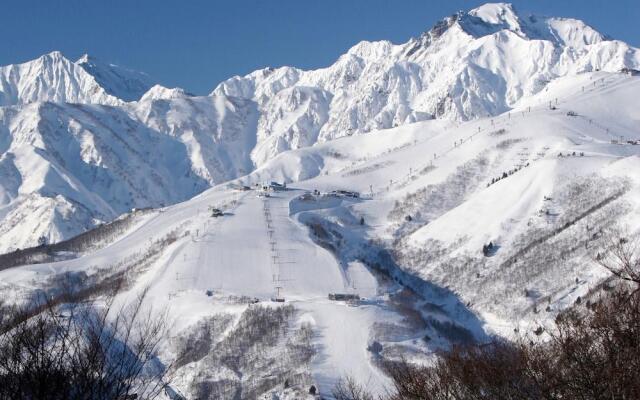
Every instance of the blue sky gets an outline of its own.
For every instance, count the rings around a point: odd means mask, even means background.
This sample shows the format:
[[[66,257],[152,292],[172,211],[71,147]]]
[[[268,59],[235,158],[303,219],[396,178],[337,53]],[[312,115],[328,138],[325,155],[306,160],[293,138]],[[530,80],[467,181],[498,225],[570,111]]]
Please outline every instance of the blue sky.
[[[438,20],[458,10],[476,7],[485,1],[379,0],[261,0],[184,0],[180,1],[158,0],[11,0],[3,3],[3,21],[0,25],[1,48],[0,65],[25,61],[56,49],[74,59],[86,52],[104,60],[146,72],[159,82],[168,86],[179,86],[197,94],[207,94],[223,79],[267,66],[291,65],[303,68],[315,68],[328,65],[358,41],[386,39],[396,43],[404,42],[428,29]],[[512,2],[520,12],[580,18],[604,33],[640,47],[640,0],[516,0]]]

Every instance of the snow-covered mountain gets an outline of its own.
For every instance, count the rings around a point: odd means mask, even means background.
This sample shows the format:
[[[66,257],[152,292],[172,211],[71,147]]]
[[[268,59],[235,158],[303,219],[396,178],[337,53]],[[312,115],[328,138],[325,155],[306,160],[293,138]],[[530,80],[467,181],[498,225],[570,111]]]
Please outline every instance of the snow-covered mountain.
[[[382,393],[389,382],[379,367],[381,360],[426,361],[450,344],[489,340],[488,335],[543,340],[559,312],[570,307],[583,307],[608,289],[610,274],[595,262],[596,254],[607,246],[608,233],[619,226],[630,244],[640,239],[640,111],[634,102],[640,93],[640,76],[599,71],[558,78],[537,95],[525,97],[510,112],[460,123],[438,119],[333,140],[280,154],[251,173],[226,184],[217,185],[184,202],[134,216],[114,230],[97,230],[81,245],[60,252],[55,247],[30,250],[39,263],[0,270],[0,295],[18,301],[43,292],[55,297],[59,282],[75,282],[81,290],[125,278],[115,304],[126,304],[144,291],[147,295],[144,311],[164,310],[171,330],[161,343],[161,364],[172,366],[172,387],[189,398],[264,398],[314,399],[308,392],[311,384],[326,398],[339,378],[349,375],[372,391]],[[130,115],[143,112],[156,115],[153,124],[170,121],[162,130],[168,144],[189,143],[176,129],[186,122],[164,117],[154,109],[167,108],[166,116],[191,107],[209,107],[206,98],[155,100],[144,106],[131,104],[125,113],[118,107],[78,106],[73,116],[88,108]],[[288,181],[287,190],[275,190],[267,198],[258,191],[237,188],[271,180]],[[363,296],[361,302],[330,301],[329,292]],[[242,110],[240,105],[217,96],[219,111]],[[189,124],[190,136],[198,142],[200,128]],[[223,216],[212,217],[211,206],[224,210]],[[153,140],[159,130],[153,129],[143,140]],[[285,303],[269,301],[277,292]],[[15,261],[4,255],[0,262]]]
[[[165,310],[171,331],[161,342],[158,366],[172,365],[172,389],[188,398],[255,398],[308,399],[311,384],[326,398],[338,379],[349,374],[375,392],[383,393],[388,380],[379,367],[381,359],[423,362],[451,344],[488,340],[488,336],[541,338],[559,312],[603,293],[611,275],[594,261],[611,231],[619,229],[626,242],[640,241],[640,94],[640,51],[601,34],[579,20],[520,15],[509,4],[489,4],[453,15],[405,44],[361,42],[327,68],[307,72],[290,67],[270,68],[224,81],[208,96],[193,96],[181,89],[149,84],[145,76],[84,57],[74,64],[55,52],[31,62],[2,68],[0,119],[0,252],[37,245],[40,237],[55,243],[119,217],[117,223],[96,228],[70,242],[0,255],[0,297],[19,303],[44,294],[55,300],[61,285],[78,289],[79,296],[117,286],[115,304],[123,306],[146,292],[145,311]],[[363,301],[334,301],[328,293],[362,296]],[[272,181],[288,183],[265,195],[260,184]],[[158,209],[121,215],[141,206]]]
[[[155,86],[138,103],[131,103],[124,107],[130,116],[149,128],[181,141],[186,146],[191,167],[195,174],[211,185],[218,184],[248,173],[254,169],[249,152],[257,145],[255,136],[257,116],[256,104],[249,100],[216,95],[197,97],[193,97],[178,89],[168,89]]]
[[[640,94],[640,77],[617,73],[593,72],[554,80],[543,93],[524,99],[513,111],[456,125],[443,120],[427,121],[332,141],[308,148],[284,152],[241,181],[244,185],[269,179],[297,182],[297,187],[324,192],[339,189],[359,191],[368,199],[339,208],[308,200],[307,207],[318,207],[312,220],[323,224],[340,255],[367,258],[345,244],[359,236],[356,220],[362,215],[368,223],[366,239],[383,244],[393,255],[393,267],[408,273],[399,279],[420,292],[422,280],[453,290],[469,307],[473,308],[494,331],[507,336],[515,329],[548,322],[559,311],[601,290],[601,282],[610,275],[594,261],[595,254],[603,250],[609,233],[626,235],[629,241],[640,237],[640,123],[640,112],[633,99]],[[483,255],[483,246],[492,243],[492,250]]]
[[[0,67],[0,105],[4,106],[25,104],[44,101],[74,103],[90,103],[95,104],[118,105],[125,101],[138,100],[152,85],[149,78],[144,74],[139,73],[113,65],[108,65],[86,55],[74,63],[66,58],[59,51],[55,51],[28,62]]]
[[[154,84],[149,76],[143,73],[126,68],[113,64],[107,64],[85,53],[75,64],[81,67],[94,78],[97,83],[109,94],[125,101],[138,101]]]
[[[118,98],[109,94],[105,89],[100,86],[93,76],[80,66],[65,58],[60,52],[55,51],[28,62],[0,67],[0,102],[3,106],[25,104],[42,101],[81,103],[92,103],[116,105],[122,103]]]
[[[42,234],[53,241],[69,237],[133,207],[159,206],[186,199],[209,187],[247,174],[265,165],[280,153],[310,147],[336,138],[433,119],[458,122],[503,113],[547,89],[555,79],[598,70],[616,72],[623,68],[640,69],[640,52],[622,42],[611,40],[579,20],[519,15],[510,4],[490,4],[446,18],[420,36],[398,46],[386,41],[358,43],[329,67],[306,72],[292,67],[268,68],[221,82],[209,96],[193,96],[180,89],[152,85],[148,76],[84,56],[74,63],[57,51],[26,63],[0,67],[0,102],[2,106],[0,149],[2,205],[0,211],[0,251],[34,244]],[[297,178],[310,175],[308,170],[302,170]],[[61,175],[64,185],[51,177]],[[27,216],[40,221],[36,226]],[[154,139],[165,144],[157,148]],[[60,218],[60,204],[66,204]]]
[[[178,98],[183,98],[193,96],[180,88],[168,88],[161,85],[156,84],[147,90],[139,99],[141,102],[153,100],[158,100],[163,99],[168,100]]]
[[[212,93],[254,100],[259,105],[260,115],[257,134],[259,145],[251,156],[258,166],[283,150],[298,148],[347,135],[392,127],[433,118],[443,118],[460,121],[502,113],[513,107],[520,99],[541,92],[552,79],[583,72],[600,70],[616,72],[625,67],[636,69],[640,66],[640,51],[622,42],[609,39],[580,20],[519,15],[511,4],[498,3],[485,5],[467,12],[459,12],[441,21],[422,35],[403,44],[395,45],[387,41],[358,43],[329,67],[311,71],[303,71],[292,67],[266,68],[242,77],[236,76],[220,84]]]
[[[253,102],[217,96],[193,97],[185,96],[153,99],[149,96],[142,100],[119,107],[89,104],[75,104],[47,102],[0,108],[1,141],[0,148],[0,252],[34,245],[42,235],[51,243],[79,234],[101,222],[109,221],[133,208],[156,207],[183,201],[211,186],[251,172],[253,168],[248,152],[255,146],[255,127],[256,113]]]
[[[35,239],[44,236],[48,242],[55,242],[78,234],[100,223],[109,221],[132,208],[155,206],[183,201],[205,189],[209,183],[193,173],[186,146],[177,139],[149,128],[129,116],[123,109],[106,106],[56,103],[44,102],[18,107],[5,107],[0,109],[0,120],[3,127],[3,139],[1,143],[0,169],[2,176],[0,187],[0,204],[2,251],[33,245]]]

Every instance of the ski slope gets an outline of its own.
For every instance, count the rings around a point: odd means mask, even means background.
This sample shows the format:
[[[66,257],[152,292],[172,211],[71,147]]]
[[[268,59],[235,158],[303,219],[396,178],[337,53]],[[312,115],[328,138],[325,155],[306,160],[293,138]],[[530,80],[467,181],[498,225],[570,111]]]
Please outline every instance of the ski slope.
[[[319,388],[327,393],[343,375],[352,374],[360,381],[370,381],[381,390],[385,377],[370,362],[367,347],[371,325],[382,316],[398,319],[398,315],[375,301],[377,292],[369,285],[370,303],[356,308],[327,300],[328,293],[347,292],[355,281],[375,285],[375,280],[365,268],[349,279],[336,259],[326,250],[313,243],[305,227],[289,214],[289,202],[302,193],[299,189],[277,193],[268,198],[257,197],[255,191],[243,192],[212,190],[191,201],[161,210],[117,242],[104,249],[79,259],[44,265],[27,266],[1,272],[4,288],[11,287],[15,291],[29,291],[28,283],[40,283],[53,275],[79,271],[92,272],[86,265],[103,266],[131,256],[142,246],[180,225],[189,234],[179,239],[168,248],[149,270],[140,275],[131,289],[119,296],[118,302],[127,302],[144,289],[148,289],[146,304],[155,309],[168,309],[173,332],[180,332],[210,313],[239,312],[247,306],[228,306],[221,300],[228,296],[247,296],[268,304],[276,292],[276,287],[281,286],[280,293],[289,303],[300,309],[300,320],[313,325],[317,330],[316,346],[319,352],[310,368]],[[225,216],[210,218],[208,206],[235,203],[225,209]],[[264,209],[269,210],[271,222],[267,225]],[[209,290],[215,293],[212,298],[204,294]]]
[[[346,154],[345,159],[359,161],[336,166],[326,163],[315,177],[301,184],[307,188],[347,188],[369,194],[374,199],[354,206],[349,213],[366,216],[370,228],[367,235],[384,240],[395,249],[401,268],[415,276],[451,289],[482,318],[490,332],[510,336],[514,330],[543,324],[563,309],[598,286],[608,274],[594,264],[590,241],[584,231],[621,227],[631,235],[637,235],[639,147],[628,143],[640,138],[639,114],[633,100],[640,92],[640,79],[621,74],[592,73],[560,79],[550,84],[548,90],[503,115],[439,129],[431,122],[375,133],[375,140],[351,138],[322,145],[314,154]],[[554,231],[570,221],[570,228],[550,237],[532,255],[564,249],[572,256],[549,256],[547,267],[539,266],[537,271],[520,271],[510,264],[518,252],[536,232]],[[272,169],[283,176],[305,165],[306,150],[295,154],[285,154],[273,161]],[[381,149],[395,145],[397,150],[374,156],[362,153],[360,142],[379,144]],[[479,249],[491,240],[500,247],[492,257],[484,258]],[[535,298],[527,298],[522,295],[525,289],[540,294]],[[584,251],[567,247],[571,242],[586,246]],[[491,179],[508,172],[508,176],[491,185]],[[582,215],[588,205],[595,206],[595,211]],[[582,197],[571,198],[577,189],[583,190]],[[539,315],[537,308],[548,308],[546,315]],[[408,214],[414,219],[410,223],[403,220]]]
[[[371,382],[372,387],[382,391],[386,380],[383,374],[370,363],[370,356],[366,350],[372,324],[385,314],[390,320],[399,316],[374,300],[378,294],[370,289],[372,303],[355,308],[327,300],[328,293],[348,292],[353,281],[376,283],[368,271],[362,269],[357,277],[350,278],[330,253],[312,242],[305,228],[289,215],[289,202],[301,193],[298,189],[274,194],[268,198],[259,198],[252,192],[231,195],[238,204],[227,210],[225,216],[213,219],[201,208],[190,230],[191,235],[181,240],[163,265],[142,278],[137,285],[140,289],[150,287],[149,298],[154,307],[164,303],[172,310],[176,310],[176,331],[189,326],[200,307],[211,308],[211,299],[205,296],[206,290],[213,290],[216,299],[231,295],[254,297],[268,303],[275,295],[277,286],[282,297],[301,311],[300,319],[317,329],[316,345],[319,352],[310,368],[320,390],[327,394],[340,378],[348,374],[361,381]],[[265,209],[269,210],[272,223],[266,224]]]

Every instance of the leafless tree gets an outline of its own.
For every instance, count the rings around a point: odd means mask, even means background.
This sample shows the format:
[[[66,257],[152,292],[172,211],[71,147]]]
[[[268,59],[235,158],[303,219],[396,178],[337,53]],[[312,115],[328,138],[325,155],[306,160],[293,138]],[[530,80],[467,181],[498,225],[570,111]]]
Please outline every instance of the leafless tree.
[[[495,399],[531,400],[538,399],[624,400],[640,398],[640,284],[637,245],[619,236],[606,246],[605,253],[596,258],[600,264],[621,279],[613,290],[591,294],[586,300],[559,314],[555,321],[555,328],[548,330],[550,340],[544,342],[523,337],[514,342],[496,340],[492,343],[456,347],[440,355],[433,365],[426,366],[416,365],[403,361],[386,363],[385,367],[393,383],[393,392],[386,400],[464,400]],[[336,388],[342,399],[367,400],[372,398],[363,387],[350,380]]]
[[[604,251],[596,254],[595,259],[597,263],[622,280],[636,284],[640,287],[640,241],[637,239],[628,239],[629,235],[624,234],[617,230],[615,232],[609,233],[605,241],[606,245]]]
[[[332,392],[333,397],[337,400],[374,400],[374,397],[362,386],[358,383],[351,377],[347,376],[347,377],[340,379],[334,388]]]
[[[0,332],[0,399],[93,399],[102,400],[134,398],[153,399],[158,395],[166,384],[168,367],[161,364],[157,357],[158,347],[166,331],[166,316],[143,307],[144,291],[134,302],[115,310],[112,296],[101,307],[91,302],[79,303],[49,303],[39,307],[37,314],[28,308],[4,307],[2,314]]]

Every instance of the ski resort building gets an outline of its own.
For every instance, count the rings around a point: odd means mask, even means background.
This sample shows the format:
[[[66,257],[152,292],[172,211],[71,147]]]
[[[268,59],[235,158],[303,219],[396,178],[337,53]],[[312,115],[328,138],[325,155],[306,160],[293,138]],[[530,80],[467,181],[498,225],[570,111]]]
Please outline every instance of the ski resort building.
[[[286,183],[281,183],[283,184],[276,182],[272,181],[270,182],[266,182],[262,184],[262,190],[265,191],[281,191],[286,190]]]
[[[329,293],[328,298],[329,300],[338,301],[360,300],[360,296],[358,294],[338,293]]]

